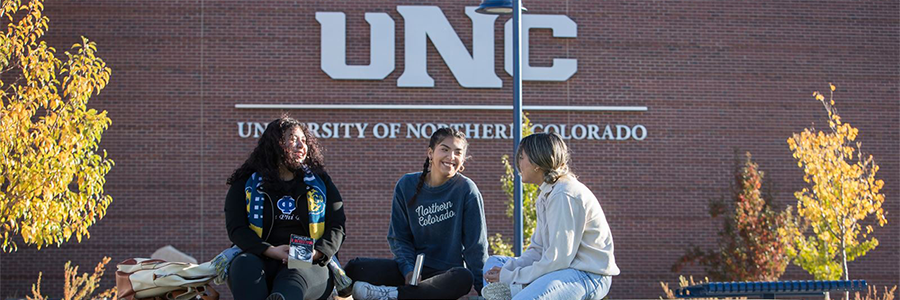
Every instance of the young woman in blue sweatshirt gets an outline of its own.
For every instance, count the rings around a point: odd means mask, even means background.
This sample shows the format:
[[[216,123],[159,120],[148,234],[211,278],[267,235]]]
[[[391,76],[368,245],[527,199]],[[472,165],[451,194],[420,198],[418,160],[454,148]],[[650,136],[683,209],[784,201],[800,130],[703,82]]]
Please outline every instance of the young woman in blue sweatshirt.
[[[463,133],[451,128],[442,128],[435,131],[431,138],[422,172],[406,174],[396,184],[392,205],[392,216],[387,239],[395,259],[358,258],[349,262],[345,268],[348,276],[354,280],[353,298],[357,300],[381,299],[456,299],[469,293],[474,284],[476,291],[480,291],[483,284],[482,269],[487,256],[487,240],[482,195],[473,181],[461,174],[466,157],[467,141]],[[424,254],[424,262],[419,284],[415,286],[409,285],[417,254]]]

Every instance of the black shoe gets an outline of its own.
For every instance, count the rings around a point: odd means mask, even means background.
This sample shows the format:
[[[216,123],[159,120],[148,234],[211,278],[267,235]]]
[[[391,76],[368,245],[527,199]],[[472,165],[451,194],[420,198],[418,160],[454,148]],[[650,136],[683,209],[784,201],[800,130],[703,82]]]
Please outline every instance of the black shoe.
[[[338,296],[342,298],[347,298],[351,296],[352,294],[353,289],[353,285],[351,284],[349,285],[348,285],[342,289],[337,291]]]

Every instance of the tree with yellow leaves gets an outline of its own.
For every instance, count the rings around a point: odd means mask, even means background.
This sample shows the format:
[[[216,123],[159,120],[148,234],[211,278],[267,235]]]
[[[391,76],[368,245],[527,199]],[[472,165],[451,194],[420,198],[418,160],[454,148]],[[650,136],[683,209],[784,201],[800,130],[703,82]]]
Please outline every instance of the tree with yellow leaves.
[[[829,130],[823,131],[808,129],[789,138],[787,142],[804,173],[804,180],[808,186],[794,194],[798,200],[797,209],[799,220],[782,230],[795,238],[787,251],[793,262],[812,274],[818,280],[835,280],[840,278],[849,279],[848,263],[874,249],[878,244],[878,239],[870,236],[873,231],[872,223],[883,227],[886,221],[882,207],[884,196],[880,191],[885,183],[881,180],[876,180],[875,176],[879,168],[871,155],[865,155],[861,150],[861,143],[856,141],[858,129],[842,121],[835,108],[834,85],[830,85],[831,95],[828,102],[822,94],[816,92],[812,95],[825,106],[829,119]],[[874,215],[874,221],[864,222],[869,215]],[[810,227],[813,233],[806,236]]]
[[[113,198],[104,193],[105,176],[113,165],[113,161],[107,158],[106,152],[98,149],[102,133],[111,124],[106,111],[99,112],[85,107],[91,96],[99,93],[108,83],[111,71],[100,58],[95,56],[96,45],[84,37],[66,53],[67,61],[63,62],[55,56],[56,50],[42,41],[43,34],[49,29],[49,19],[43,15],[43,1],[2,0],[0,17],[8,31],[0,35],[0,99],[0,231],[3,252],[17,251],[16,236],[20,235],[26,245],[33,245],[39,248],[54,244],[58,246],[73,236],[80,242],[83,236],[89,237],[88,228],[104,215]]]

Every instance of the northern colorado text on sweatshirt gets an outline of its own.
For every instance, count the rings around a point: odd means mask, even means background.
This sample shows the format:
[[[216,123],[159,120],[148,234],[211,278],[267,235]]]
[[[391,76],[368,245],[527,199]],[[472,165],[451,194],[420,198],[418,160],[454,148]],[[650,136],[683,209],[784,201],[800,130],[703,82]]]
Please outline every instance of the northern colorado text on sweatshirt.
[[[482,268],[487,256],[487,237],[482,196],[475,183],[462,174],[457,174],[439,186],[431,187],[424,183],[413,203],[409,203],[415,194],[421,172],[403,175],[397,182],[392,203],[391,222],[387,238],[395,260],[403,274],[409,273],[414,267],[416,254],[425,254],[424,266],[439,270],[445,270],[455,267],[465,267],[471,271],[475,279],[474,283],[479,289],[482,284]]]

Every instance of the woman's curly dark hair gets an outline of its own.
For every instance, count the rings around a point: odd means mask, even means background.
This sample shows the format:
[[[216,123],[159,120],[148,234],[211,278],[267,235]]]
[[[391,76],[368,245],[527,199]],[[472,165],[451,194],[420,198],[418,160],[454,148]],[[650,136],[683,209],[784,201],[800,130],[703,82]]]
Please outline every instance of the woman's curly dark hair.
[[[279,164],[285,160],[285,140],[287,136],[295,127],[299,127],[306,137],[307,154],[303,164],[310,172],[323,175],[325,167],[322,151],[315,136],[311,134],[306,125],[292,118],[286,114],[268,124],[256,147],[242,165],[234,171],[227,181],[228,185],[243,181],[255,172],[261,175],[268,189],[281,190],[283,184],[279,177]],[[297,176],[302,177],[303,170],[295,170]]]

